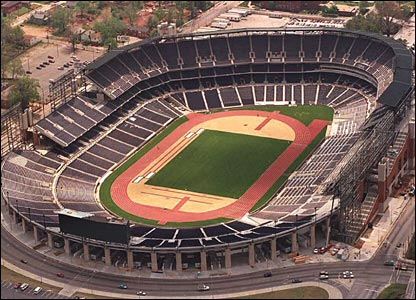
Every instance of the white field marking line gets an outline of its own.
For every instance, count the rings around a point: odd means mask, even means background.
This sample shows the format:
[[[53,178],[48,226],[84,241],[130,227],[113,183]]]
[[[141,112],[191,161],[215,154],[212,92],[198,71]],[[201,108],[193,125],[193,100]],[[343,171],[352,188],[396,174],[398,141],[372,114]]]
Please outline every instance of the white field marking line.
[[[139,176],[136,177],[133,181],[133,183],[137,183],[136,184],[140,182],[144,177],[139,175]]]
[[[144,178],[149,179],[156,173],[152,172],[151,172]]]
[[[198,129],[199,130],[195,133],[198,135],[202,133],[205,129],[203,128],[202,128]]]

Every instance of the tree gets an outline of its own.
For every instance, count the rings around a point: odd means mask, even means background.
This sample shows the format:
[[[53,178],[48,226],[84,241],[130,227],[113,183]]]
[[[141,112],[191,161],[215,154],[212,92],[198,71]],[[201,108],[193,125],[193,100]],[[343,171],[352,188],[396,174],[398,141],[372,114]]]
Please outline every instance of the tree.
[[[11,78],[15,79],[16,77],[16,75],[24,75],[25,73],[25,72],[22,66],[22,62],[21,62],[20,58],[15,58],[8,63],[6,68],[11,75]]]
[[[105,7],[106,3],[106,1],[96,1],[96,5],[97,9],[103,9]]]
[[[176,26],[179,27],[183,25],[184,24],[183,11],[184,10],[179,10],[177,15],[176,22]]]
[[[9,65],[15,56],[16,57],[20,52],[20,50],[25,48],[26,46],[24,42],[22,29],[19,26],[15,27],[11,27],[10,22],[11,22],[10,18],[1,16],[1,74],[2,78],[6,78],[6,74],[10,69]],[[16,70],[15,66],[11,70]]]
[[[90,5],[90,1],[77,1],[76,6],[75,4],[75,9],[79,11],[80,11],[81,15],[81,17],[83,17],[85,12],[89,9]]]
[[[114,39],[126,29],[126,27],[124,23],[119,19],[114,17],[113,17],[101,22],[96,22],[94,25],[94,30],[95,30],[101,33],[102,38],[104,46],[105,45],[109,45],[114,46],[114,42],[116,44],[112,39]]]
[[[331,5],[330,7],[326,6],[323,7],[322,10],[323,15],[338,15],[338,9],[336,5]]]
[[[152,31],[150,30],[155,29],[159,22],[159,21],[156,16],[153,16],[149,19],[148,24],[149,25],[147,25],[149,29],[149,31]]]
[[[371,32],[382,33],[382,30],[381,17],[373,13],[369,13],[364,16],[363,15],[359,15],[355,16],[349,20],[347,22],[345,26],[348,29],[353,30],[357,30]]]
[[[368,4],[366,2],[362,1],[360,1],[358,5],[359,7],[359,14],[364,15],[366,14],[369,9],[368,8]]]
[[[72,15],[71,11],[67,8],[60,7],[55,11],[51,17],[51,25],[55,30],[55,34],[62,35],[64,35],[68,33],[69,24],[71,20],[72,16]]]
[[[166,16],[166,20],[168,23],[172,23],[175,18],[176,20],[176,12],[173,8],[169,8],[168,12]]]
[[[133,1],[135,2],[130,2],[129,5],[125,11],[125,15],[128,19],[129,20],[129,24],[132,25],[135,23],[137,17],[137,13],[139,9],[137,8],[137,4],[134,3],[138,1]]]
[[[166,13],[163,9],[159,8],[156,11],[155,9],[154,15],[157,19],[159,21],[163,20],[166,14]]]
[[[400,5],[397,1],[376,1],[375,3],[375,7],[382,19],[383,32],[388,36],[392,35],[397,30],[397,26],[394,22],[399,19],[403,19],[403,14]]]
[[[31,78],[25,75],[17,80],[14,86],[13,86],[9,95],[9,98],[12,104],[21,103],[23,109],[28,108],[30,102],[35,102],[41,100],[38,90],[40,87],[39,80]]]

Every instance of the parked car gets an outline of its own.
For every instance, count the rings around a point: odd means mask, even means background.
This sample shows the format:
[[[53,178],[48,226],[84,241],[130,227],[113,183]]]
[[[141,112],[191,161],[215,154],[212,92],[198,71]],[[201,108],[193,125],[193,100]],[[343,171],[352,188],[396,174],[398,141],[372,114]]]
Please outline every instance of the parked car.
[[[64,70],[64,67],[62,66],[57,68],[59,69],[57,70]]]
[[[50,62],[46,61],[42,63],[45,65],[49,65],[49,63]]]
[[[26,71],[26,74],[32,74],[32,72],[30,71]]]
[[[51,64],[55,63],[55,61],[51,59],[50,58],[49,63],[53,63]]]
[[[21,284],[22,283],[15,283],[13,286],[14,289],[16,289],[20,288]]]
[[[320,254],[324,254],[328,249],[325,247],[321,247],[319,250],[319,252]]]
[[[197,290],[200,291],[207,291],[211,288],[209,286],[204,284],[200,284],[199,286],[198,284]]]
[[[267,272],[265,272],[263,276],[267,278],[267,277],[271,277],[272,275],[273,274],[269,271]]]
[[[331,251],[331,255],[333,256],[337,254],[339,250],[338,248],[333,248]]]
[[[46,57],[49,59],[54,59],[54,57],[49,55]]]
[[[118,287],[120,289],[127,289],[128,288],[126,283],[120,283]]]
[[[36,69],[41,70],[42,68],[38,66],[37,65]]]
[[[314,248],[313,252],[314,254],[318,254],[319,253],[319,249],[318,248]]]
[[[22,291],[26,290],[29,286],[29,284],[25,283],[24,283],[20,286],[20,290]]]
[[[42,288],[40,287],[36,287],[33,292],[35,295],[39,294],[42,290]]]

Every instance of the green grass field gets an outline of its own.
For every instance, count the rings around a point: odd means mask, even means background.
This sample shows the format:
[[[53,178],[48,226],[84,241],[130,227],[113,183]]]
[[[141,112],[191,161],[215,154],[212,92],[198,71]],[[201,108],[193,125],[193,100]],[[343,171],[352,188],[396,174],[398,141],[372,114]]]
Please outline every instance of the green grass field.
[[[377,299],[403,299],[404,294],[405,296],[407,286],[406,284],[402,284],[394,283],[395,284],[391,284],[380,293],[377,297]]]
[[[294,288],[261,294],[257,294],[239,298],[237,299],[328,299],[329,295],[327,291],[321,288],[317,287],[309,286],[304,287]]]
[[[152,177],[146,184],[228,197],[237,199],[252,185],[276,158],[290,145],[289,141],[211,130],[206,130],[163,168]]]

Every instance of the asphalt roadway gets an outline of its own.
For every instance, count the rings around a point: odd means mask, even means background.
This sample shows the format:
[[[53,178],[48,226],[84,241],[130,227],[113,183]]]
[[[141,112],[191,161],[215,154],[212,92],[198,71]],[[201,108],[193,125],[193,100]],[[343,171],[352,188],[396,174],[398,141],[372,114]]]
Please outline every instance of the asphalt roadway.
[[[413,197],[387,239],[386,247],[381,247],[373,259],[363,262],[342,262],[299,265],[271,270],[273,277],[263,278],[264,270],[252,273],[200,279],[178,279],[131,277],[87,270],[71,265],[45,258],[40,254],[19,242],[2,226],[1,233],[1,254],[2,258],[19,267],[35,274],[81,288],[91,289],[117,293],[134,294],[140,289],[146,291],[149,298],[153,296],[168,297],[190,297],[203,294],[205,296],[246,291],[287,284],[295,277],[304,281],[318,281],[318,275],[320,271],[325,270],[329,272],[329,278],[326,282],[340,288],[344,298],[374,298],[380,290],[390,282],[396,281],[407,284],[413,269],[411,268],[407,271],[396,271],[391,267],[384,266],[383,262],[397,255],[396,244],[405,240],[414,227],[415,206]],[[346,270],[352,271],[356,278],[350,285],[346,279],[338,279],[339,274]],[[197,285],[203,283],[210,285],[210,292],[197,292]],[[119,282],[125,282],[128,286],[127,290],[118,289]],[[61,279],[55,275],[60,272],[65,273],[65,278]],[[21,264],[20,259],[28,260],[28,264]]]

